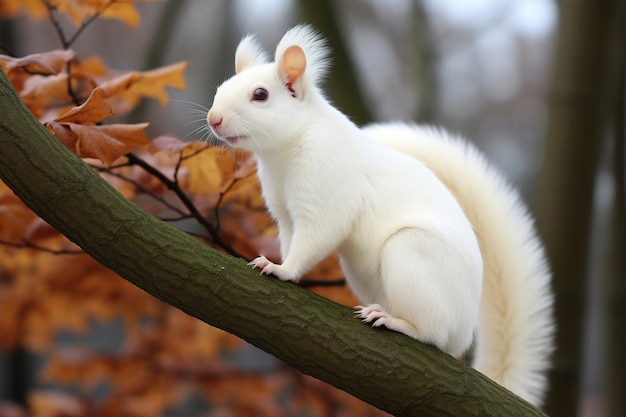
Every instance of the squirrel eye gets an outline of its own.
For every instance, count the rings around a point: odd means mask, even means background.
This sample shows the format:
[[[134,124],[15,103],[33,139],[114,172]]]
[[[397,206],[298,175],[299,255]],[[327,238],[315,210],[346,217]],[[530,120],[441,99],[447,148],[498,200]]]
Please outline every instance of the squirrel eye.
[[[257,88],[254,92],[252,96],[252,100],[254,101],[258,101],[263,102],[267,100],[269,95],[267,90],[263,88]]]

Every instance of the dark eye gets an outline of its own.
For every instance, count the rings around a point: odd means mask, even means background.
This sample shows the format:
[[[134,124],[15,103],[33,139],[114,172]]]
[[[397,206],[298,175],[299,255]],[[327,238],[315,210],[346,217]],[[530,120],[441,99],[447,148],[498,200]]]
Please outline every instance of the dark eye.
[[[252,101],[256,101],[263,102],[267,100],[269,95],[268,91],[266,89],[262,88],[257,88],[254,92],[252,96]]]

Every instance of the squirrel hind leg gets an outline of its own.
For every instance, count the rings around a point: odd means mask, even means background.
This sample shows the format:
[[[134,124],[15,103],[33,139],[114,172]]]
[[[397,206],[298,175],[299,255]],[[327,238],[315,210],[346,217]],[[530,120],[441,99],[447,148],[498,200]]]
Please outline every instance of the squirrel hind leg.
[[[462,258],[452,245],[437,234],[418,228],[404,228],[391,235],[386,241],[381,251],[380,270],[383,287],[378,299],[386,311],[385,314],[373,312],[374,316],[380,315],[381,325],[408,335],[424,343],[430,344],[455,357],[461,355],[472,342],[478,314],[480,276],[476,276],[478,291],[471,291],[468,285],[467,269],[462,266]]]
[[[405,334],[410,337],[417,339],[418,332],[416,327],[412,324],[405,320],[398,318],[392,316],[388,313],[378,304],[371,304],[366,306],[358,306],[354,307],[355,311],[355,316],[360,319],[365,323],[371,324],[372,327],[379,327],[383,326],[390,330]]]

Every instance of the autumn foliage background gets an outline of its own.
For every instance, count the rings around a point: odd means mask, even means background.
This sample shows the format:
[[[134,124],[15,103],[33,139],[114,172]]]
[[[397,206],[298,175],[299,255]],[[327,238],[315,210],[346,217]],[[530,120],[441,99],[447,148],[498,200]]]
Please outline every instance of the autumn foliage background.
[[[21,361],[26,357],[38,364],[32,385],[15,381],[17,391],[29,386],[24,395],[25,404],[0,402],[0,416],[143,416],[168,415],[243,416],[247,415],[372,416],[383,413],[323,383],[297,373],[270,356],[231,335],[211,327],[153,298],[96,262],[25,207],[6,185],[0,183],[0,350],[20,352],[9,357]],[[276,229],[265,211],[251,157],[209,144],[204,120],[206,110],[189,102],[189,138],[145,135],[149,122],[127,124],[122,119],[148,98],[168,105],[170,89],[185,89],[186,61],[144,71],[110,69],[97,52],[85,57],[71,50],[74,43],[95,19],[116,19],[134,28],[141,20],[133,1],[97,0],[0,0],[0,13],[5,19],[24,14],[34,20],[47,19],[55,28],[60,48],[26,56],[14,56],[6,49],[0,57],[0,64],[28,108],[66,146],[94,168],[123,195],[156,216],[185,230],[206,243],[234,255],[249,258],[261,253],[277,258]],[[311,272],[310,288],[349,306],[356,303],[341,281],[341,273],[333,257]],[[71,21],[73,30],[70,34],[61,23]]]

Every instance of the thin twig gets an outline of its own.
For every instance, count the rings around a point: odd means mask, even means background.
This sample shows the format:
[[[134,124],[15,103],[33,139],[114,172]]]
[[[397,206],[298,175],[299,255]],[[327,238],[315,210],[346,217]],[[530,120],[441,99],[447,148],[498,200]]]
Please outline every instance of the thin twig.
[[[220,220],[220,211],[221,205],[226,194],[231,191],[234,186],[239,180],[239,178],[233,178],[228,186],[220,193],[214,209],[215,225],[216,229],[219,230],[221,225]]]
[[[68,39],[57,17],[54,12],[58,8],[53,5],[47,0],[41,0],[47,9],[49,18],[59,38],[64,49],[68,49],[73,45],[84,30],[96,20],[109,8],[118,0],[111,0],[104,5],[92,15],[85,19],[70,38]]]
[[[95,13],[91,16],[84,20],[81,25],[76,31],[72,37],[67,41],[67,47],[71,47],[71,46],[77,39],[84,30],[92,23],[97,19],[109,8],[118,0],[111,0],[104,5]]]
[[[182,149],[179,153],[179,158],[175,167],[173,177],[175,182],[178,184],[178,175],[181,165],[182,167],[182,162],[208,150],[210,146],[206,146],[206,147],[199,149],[196,150],[187,155],[183,155],[183,151]]]
[[[121,164],[116,166],[107,168],[97,167],[92,165],[92,169],[93,168],[100,172],[105,172],[123,181],[127,182],[137,188],[141,192],[149,196],[169,209],[179,214],[181,219],[188,217],[193,217],[186,213],[163,198],[156,195],[150,191],[145,187],[138,182],[124,175],[114,171],[114,169],[120,168],[129,165],[127,164]],[[163,221],[167,220],[162,218]]]
[[[346,280],[341,278],[339,279],[330,280],[312,279],[305,279],[301,280],[298,284],[302,287],[306,288],[319,287],[337,287],[346,285]]]
[[[174,182],[157,169],[139,157],[133,154],[127,154],[128,164],[139,166],[163,183],[166,187],[174,192],[182,203],[190,211],[190,216],[194,218],[206,229],[214,244],[220,247],[231,255],[241,257],[233,248],[221,239],[218,229],[201,214],[190,199],[181,189],[178,182],[178,173],[183,160],[193,156],[205,150],[201,149],[187,156],[183,157],[182,152],[174,172]],[[41,0],[48,12],[49,18],[55,30],[64,49],[69,49],[86,28],[98,18],[110,7],[118,0],[110,0],[91,16],[84,20],[73,35],[69,39],[66,35],[55,13],[57,8],[47,0]],[[71,65],[71,61],[67,63],[66,70],[68,75],[67,88],[68,93],[74,103],[78,105],[81,103],[72,86]],[[188,215],[148,191],[147,193],[167,207],[174,210],[183,216]],[[139,187],[137,183],[121,175],[109,170],[108,172],[120,178],[130,182]]]
[[[115,0],[111,0],[104,5],[92,15],[85,19],[70,38],[68,39],[55,13],[56,7],[47,0],[41,0],[48,12],[49,19],[53,26],[58,36],[64,50],[70,49],[71,47],[86,28],[97,19],[110,7],[117,1]],[[68,94],[75,105],[79,105],[82,104],[80,99],[76,94],[72,85],[71,69],[72,63],[70,60],[66,65],[67,79],[67,88]]]
[[[165,185],[169,189],[173,191],[195,219],[206,229],[210,236],[213,243],[219,246],[229,254],[238,257],[243,257],[220,237],[218,229],[212,224],[201,214],[187,195],[182,191],[177,182],[171,180],[164,174],[141,158],[134,154],[130,153],[126,155],[130,164],[139,166],[155,177]]]
[[[81,255],[86,253],[81,250],[76,250],[62,249],[58,250],[38,245],[31,242],[26,241],[18,242],[11,242],[3,240],[0,240],[0,245],[11,247],[19,249],[31,249],[56,255]]]
[[[51,22],[64,49],[68,49],[69,47],[65,34],[59,22],[54,13],[56,6],[51,5],[48,0],[41,0],[47,10],[50,22]]]

